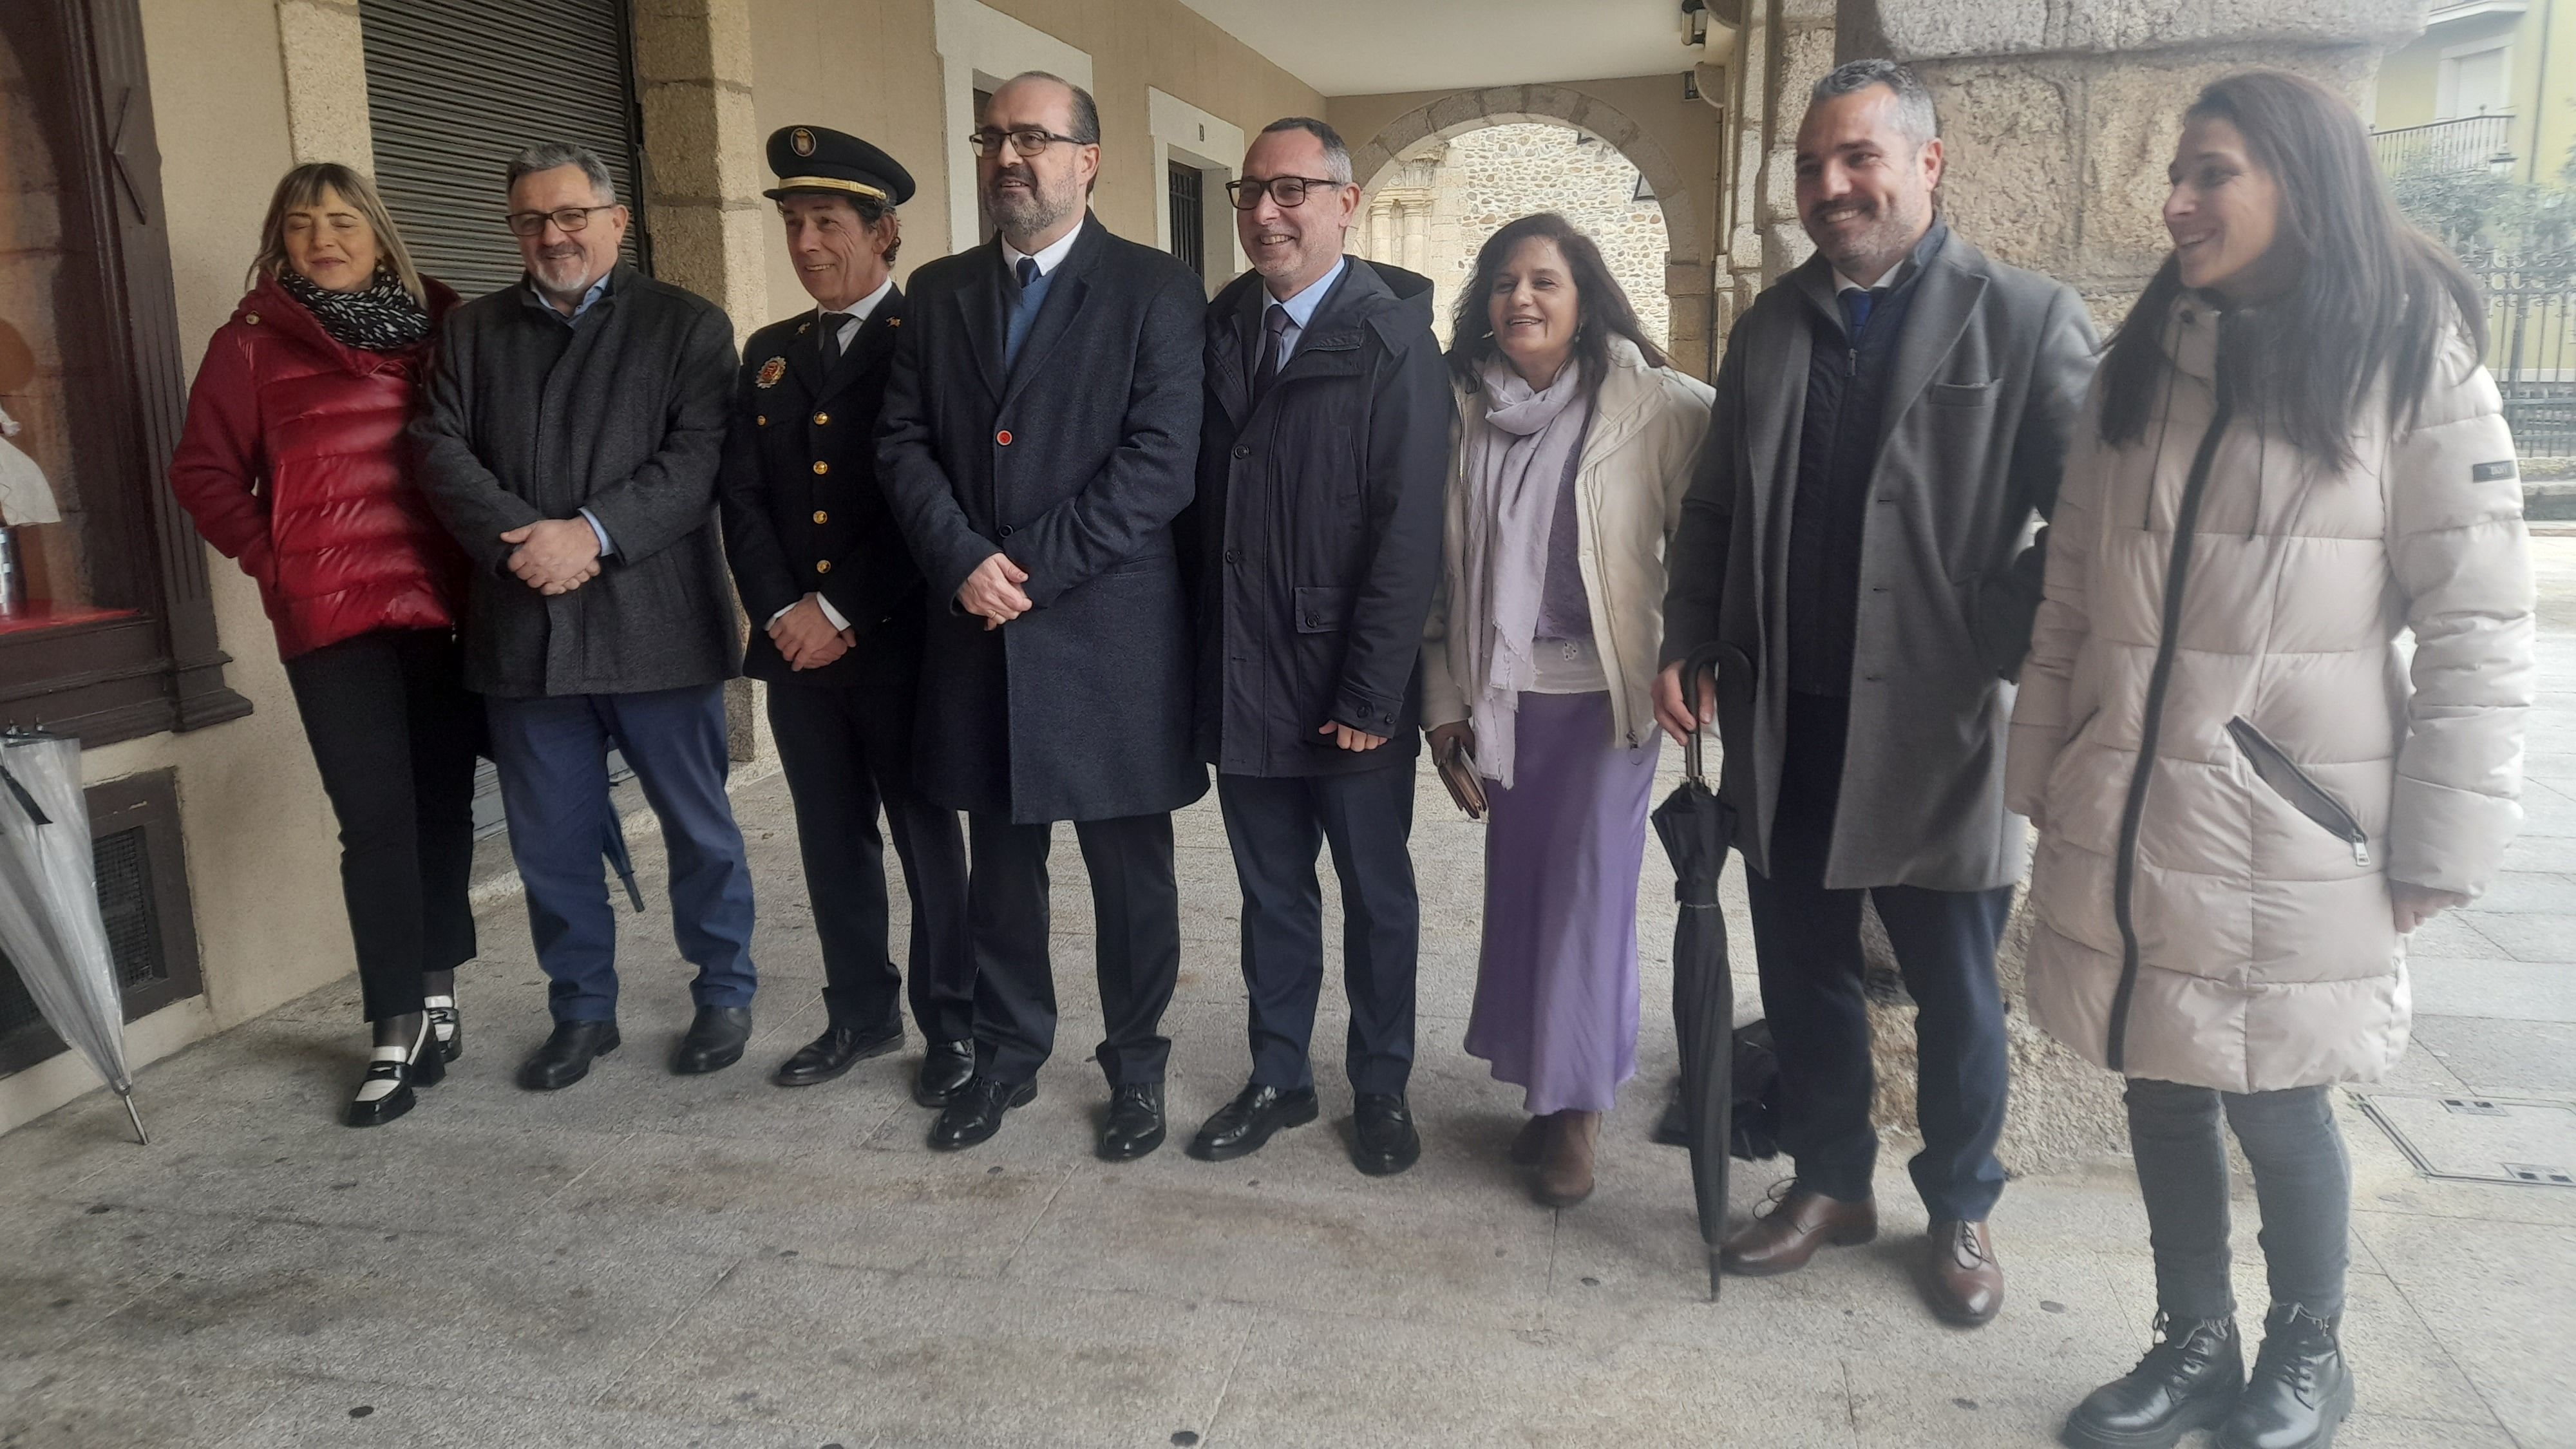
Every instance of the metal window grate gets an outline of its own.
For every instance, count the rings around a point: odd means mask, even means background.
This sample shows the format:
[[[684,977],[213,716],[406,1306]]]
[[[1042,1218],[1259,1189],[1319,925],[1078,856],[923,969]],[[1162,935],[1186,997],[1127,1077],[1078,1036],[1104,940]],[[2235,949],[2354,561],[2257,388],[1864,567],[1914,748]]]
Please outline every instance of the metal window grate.
[[[528,144],[559,139],[589,146],[601,156],[634,219],[625,243],[626,258],[651,271],[643,198],[640,115],[633,84],[626,0],[359,0],[376,181],[420,269],[470,297],[513,283],[523,274],[517,245],[506,229],[503,178],[508,161]]]
[[[1204,281],[1206,277],[1203,194],[1203,174],[1197,169],[1179,162],[1171,162],[1168,169],[1168,187],[1170,222],[1170,252]]]
[[[101,912],[119,985],[127,991],[169,978],[170,971],[154,903],[151,866],[144,827],[138,826],[99,837],[92,843]],[[0,1009],[0,1038],[40,1022],[41,1018],[20,977],[14,963],[0,953]]]

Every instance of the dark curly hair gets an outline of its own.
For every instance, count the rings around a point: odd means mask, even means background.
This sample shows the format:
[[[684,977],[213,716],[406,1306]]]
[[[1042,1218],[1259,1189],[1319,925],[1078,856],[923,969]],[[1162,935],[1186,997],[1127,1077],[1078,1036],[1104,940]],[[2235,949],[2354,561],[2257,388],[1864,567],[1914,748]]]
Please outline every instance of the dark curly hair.
[[[1547,212],[1519,218],[1498,229],[1479,251],[1471,281],[1458,300],[1447,360],[1461,383],[1474,384],[1484,364],[1501,354],[1489,320],[1488,307],[1496,276],[1522,242],[1536,238],[1553,242],[1566,260],[1576,292],[1578,324],[1572,356],[1582,364],[1582,386],[1587,397],[1597,392],[1609,368],[1609,338],[1619,336],[1635,344],[1651,367],[1669,367],[1667,355],[1644,334],[1631,302],[1608,268],[1597,245],[1559,213]]]

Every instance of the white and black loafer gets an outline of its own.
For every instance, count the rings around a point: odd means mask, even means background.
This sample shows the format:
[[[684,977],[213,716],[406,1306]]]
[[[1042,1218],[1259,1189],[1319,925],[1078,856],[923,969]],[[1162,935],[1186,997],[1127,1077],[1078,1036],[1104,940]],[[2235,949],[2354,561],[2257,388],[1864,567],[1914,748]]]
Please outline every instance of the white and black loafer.
[[[418,1034],[411,1044],[373,1047],[371,1063],[346,1114],[346,1125],[355,1128],[379,1126],[405,1115],[416,1103],[415,1086],[433,1085],[444,1078],[445,1064],[426,1014]]]
[[[451,1063],[459,1059],[462,1049],[461,1018],[455,998],[451,996],[430,996],[425,998],[425,1012],[438,1043],[439,1054],[444,1062]]]

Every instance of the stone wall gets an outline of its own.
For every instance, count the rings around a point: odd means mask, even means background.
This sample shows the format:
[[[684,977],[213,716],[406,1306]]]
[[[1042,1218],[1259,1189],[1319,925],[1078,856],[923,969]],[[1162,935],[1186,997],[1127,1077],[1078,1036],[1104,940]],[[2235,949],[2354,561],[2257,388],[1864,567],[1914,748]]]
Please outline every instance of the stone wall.
[[[1424,273],[1435,280],[1436,328],[1445,345],[1461,290],[1471,277],[1477,250],[1502,224],[1537,211],[1558,211],[1598,243],[1649,337],[1663,346],[1671,335],[1665,266],[1670,246],[1662,211],[1652,196],[1638,196],[1640,170],[1606,141],[1563,125],[1500,124],[1429,144],[1404,157],[1397,172],[1371,196],[1365,223],[1352,234],[1355,251]]]
[[[2003,260],[2049,273],[2074,285],[2106,328],[2116,321],[2170,249],[2159,218],[2167,170],[2183,111],[2207,81],[2256,66],[2293,70],[2326,82],[2368,113],[2379,57],[2423,28],[2424,0],[2196,0],[2056,0],[2007,6],[1988,0],[1840,0],[1837,31],[1839,57],[1886,55],[1912,64],[1935,95],[1949,154],[1942,205],[1963,234]]]

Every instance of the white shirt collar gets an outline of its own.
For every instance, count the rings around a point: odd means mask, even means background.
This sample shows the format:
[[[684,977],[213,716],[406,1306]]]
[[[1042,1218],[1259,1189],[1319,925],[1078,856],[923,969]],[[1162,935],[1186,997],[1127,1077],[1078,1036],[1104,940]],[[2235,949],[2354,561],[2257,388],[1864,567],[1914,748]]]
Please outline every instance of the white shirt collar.
[[[1062,237],[1034,255],[1040,276],[1050,276],[1069,254],[1088,222],[1088,215]],[[1020,252],[1005,239],[1001,243],[1006,270],[1017,273],[1019,261],[1031,254]]]
[[[843,310],[845,320],[840,324],[838,346],[847,349],[855,330],[868,319],[893,289],[894,281],[890,274],[879,287],[858,302]],[[818,318],[827,310],[818,305],[817,312]]]

